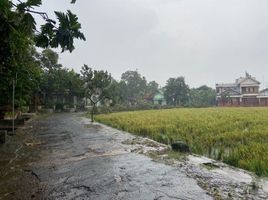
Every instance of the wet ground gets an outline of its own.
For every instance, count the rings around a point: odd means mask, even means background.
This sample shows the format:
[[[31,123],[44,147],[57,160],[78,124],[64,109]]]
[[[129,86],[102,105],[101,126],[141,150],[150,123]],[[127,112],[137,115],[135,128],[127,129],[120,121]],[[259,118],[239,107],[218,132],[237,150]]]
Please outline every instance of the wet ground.
[[[256,177],[253,173],[232,167],[220,162],[202,156],[182,154],[170,151],[169,147],[146,138],[139,137],[96,123],[92,123],[80,113],[70,114],[40,115],[17,131],[15,136],[9,136],[6,144],[0,146],[0,199],[114,199],[212,199],[261,199],[268,199],[268,179],[263,177]]]
[[[150,157],[137,153],[133,147],[136,146],[125,142],[133,139],[135,136],[96,123],[92,124],[88,119],[83,117],[79,114],[57,114],[37,119],[27,124],[24,130],[18,131],[17,135],[9,138],[9,142],[7,144],[0,146],[1,158],[1,164],[0,199],[98,199],[102,200],[109,199],[150,199],[154,200],[175,199],[211,199],[207,192],[198,185],[196,180],[187,176],[185,171],[179,169],[175,166],[153,161]]]

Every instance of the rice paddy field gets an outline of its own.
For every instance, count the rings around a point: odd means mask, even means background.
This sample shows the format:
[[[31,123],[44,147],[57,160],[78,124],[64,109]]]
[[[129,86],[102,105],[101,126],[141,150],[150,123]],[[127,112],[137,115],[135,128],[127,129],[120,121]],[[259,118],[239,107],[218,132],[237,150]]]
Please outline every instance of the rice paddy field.
[[[255,172],[259,176],[268,176],[268,108],[183,108],[179,109],[174,109],[158,110],[125,112],[97,115],[96,120],[100,122],[124,131],[151,138],[162,143],[169,144],[175,141],[183,141],[188,144],[192,152],[198,154],[207,156],[217,160],[220,160],[230,165]]]

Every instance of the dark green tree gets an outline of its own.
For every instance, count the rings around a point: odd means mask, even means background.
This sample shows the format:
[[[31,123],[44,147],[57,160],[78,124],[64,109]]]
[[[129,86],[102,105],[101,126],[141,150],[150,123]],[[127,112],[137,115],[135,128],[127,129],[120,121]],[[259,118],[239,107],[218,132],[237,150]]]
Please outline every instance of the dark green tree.
[[[111,101],[112,99],[112,103],[111,106],[113,106],[119,104],[123,104],[125,102],[125,98],[124,98],[126,95],[126,87],[125,83],[121,81],[119,82],[114,79],[112,79],[111,86],[110,86],[108,91],[107,92],[107,93],[109,97]]]
[[[142,77],[141,74],[138,73],[138,71],[127,71],[121,75],[123,76],[121,76],[122,87],[124,82],[125,88],[125,100],[131,104],[135,104],[143,100],[145,95],[147,82],[145,78],[146,77]]]
[[[1,0],[0,4],[0,74],[1,86],[0,90],[1,94],[0,101],[0,105],[4,105],[11,102],[10,98],[12,93],[12,82],[17,78],[16,83],[17,81],[16,93],[20,95],[19,98],[28,98],[29,94],[36,87],[28,86],[35,82],[34,74],[37,75],[40,70],[38,65],[36,65],[36,61],[30,57],[36,57],[32,51],[34,45],[45,48],[48,47],[61,47],[62,51],[68,50],[71,52],[74,48],[74,38],[85,40],[84,35],[80,32],[81,26],[76,15],[75,15],[68,10],[66,14],[59,12],[55,12],[58,23],[57,25],[56,21],[50,19],[46,13],[34,10],[42,4],[41,0],[37,0],[17,1],[17,4],[10,0]],[[35,15],[40,15],[44,18],[45,22],[40,31],[37,30],[35,19]]]
[[[61,68],[62,66],[62,65],[58,63],[59,57],[59,55],[54,51],[48,48],[44,50],[43,50],[41,54],[39,56],[40,61],[40,65],[42,69],[43,70],[45,71],[54,70],[58,68]]]
[[[51,104],[54,96],[60,104],[60,99],[65,98],[70,98],[74,96],[81,97],[84,95],[83,87],[83,83],[82,79],[78,73],[74,72],[74,69],[70,70],[65,68],[60,64],[58,62],[58,54],[50,49],[45,49],[42,53],[40,57],[40,64],[42,67],[43,72],[41,77],[40,88],[41,92],[43,95],[43,104]]]
[[[189,95],[189,87],[185,82],[185,81],[184,77],[178,77],[176,78],[169,78],[167,81],[167,83],[164,89],[164,95],[169,105],[179,106],[183,106],[187,103]]]
[[[215,106],[216,104],[216,91],[211,88],[205,85],[202,86],[198,88],[194,88],[190,90],[189,105],[189,106],[194,107],[206,107]]]
[[[76,15],[69,11],[65,14],[61,12],[55,12],[58,22],[58,26],[55,26],[56,22],[48,17],[46,13],[34,11],[35,8],[41,5],[41,0],[28,0],[25,2],[20,1],[16,4],[9,0],[0,0],[0,36],[1,34],[0,43],[0,74],[4,73],[5,68],[11,68],[18,63],[19,57],[35,42],[37,46],[45,48],[48,47],[61,47],[63,51],[68,50],[71,52],[74,48],[73,42],[75,38],[85,40],[84,35],[80,32],[81,26]],[[41,32],[37,31],[36,24],[34,17],[36,14],[40,15],[45,19],[45,24],[41,26]]]
[[[67,74],[66,75],[65,82],[66,86],[69,90],[69,93],[71,96],[84,97],[84,83],[81,76],[72,69],[73,70],[68,70]]]
[[[62,51],[69,50],[71,53],[74,49],[74,38],[85,40],[84,34],[80,32],[81,26],[79,22],[78,24],[78,17],[69,10],[68,10],[66,14],[64,13],[55,11],[55,13],[59,22],[59,27],[55,27],[55,22],[49,19],[46,19],[46,24],[42,25],[41,28],[41,32],[36,35],[35,38],[36,45],[40,47],[45,48],[50,47],[55,48],[59,46],[62,48]]]
[[[13,80],[16,84],[15,91],[15,107],[24,106],[29,104],[31,100],[31,97],[34,92],[38,91],[39,84],[42,71],[40,67],[40,63],[38,59],[36,50],[32,47],[33,48],[25,49],[24,53],[19,56],[16,60],[17,63],[10,67],[2,68],[2,75],[0,72],[0,95],[1,93],[0,100],[0,106],[7,105],[12,105],[12,100]],[[1,107],[0,112],[1,114]]]
[[[99,70],[94,70],[86,65],[84,65],[81,70],[82,78],[84,82],[85,92],[85,97],[87,97],[90,101],[92,105],[91,114],[91,120],[93,123],[94,119],[94,112],[96,108],[97,103],[107,98],[110,98],[111,90],[112,77],[111,76],[107,71]]]

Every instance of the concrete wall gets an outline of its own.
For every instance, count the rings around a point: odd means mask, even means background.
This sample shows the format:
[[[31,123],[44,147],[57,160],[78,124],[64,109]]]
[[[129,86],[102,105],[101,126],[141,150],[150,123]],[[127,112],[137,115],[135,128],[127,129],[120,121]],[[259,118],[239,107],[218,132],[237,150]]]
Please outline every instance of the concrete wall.
[[[234,98],[231,98],[227,101],[225,102],[220,99],[221,98],[217,99],[217,106],[228,107],[234,107],[243,106],[248,107],[253,106],[251,107],[258,106],[268,106],[268,97],[266,98],[247,97],[243,97],[241,100],[242,100],[241,102],[239,96]]]

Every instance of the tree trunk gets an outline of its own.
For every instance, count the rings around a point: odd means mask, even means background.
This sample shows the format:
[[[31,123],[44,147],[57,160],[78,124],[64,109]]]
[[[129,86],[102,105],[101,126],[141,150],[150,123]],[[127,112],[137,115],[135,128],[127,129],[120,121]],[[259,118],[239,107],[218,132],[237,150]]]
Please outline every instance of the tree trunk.
[[[94,122],[94,114],[95,104],[93,102],[92,104],[91,117],[91,122]]]

